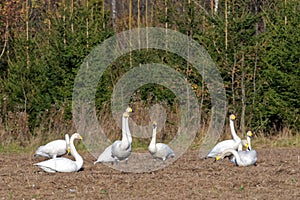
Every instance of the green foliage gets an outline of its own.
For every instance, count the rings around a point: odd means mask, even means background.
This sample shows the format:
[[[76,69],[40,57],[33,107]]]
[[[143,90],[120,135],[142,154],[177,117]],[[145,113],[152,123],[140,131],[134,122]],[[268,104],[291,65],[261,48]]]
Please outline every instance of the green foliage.
[[[213,13],[210,6],[200,1],[168,1],[147,4],[153,6],[148,9],[148,25],[162,27],[167,26],[184,34],[197,41],[205,48],[216,63],[224,81],[228,102],[229,112],[234,112],[239,116],[245,106],[246,126],[254,131],[259,131],[268,134],[281,129],[287,126],[295,131],[300,130],[300,61],[299,1],[293,0],[284,2],[275,0],[273,4],[261,3],[255,12],[253,0],[228,2],[226,14],[225,11],[225,1],[220,1],[218,13]],[[72,118],[71,111],[73,84],[78,71],[85,58],[93,49],[97,45],[114,34],[110,19],[110,10],[108,6],[102,12],[102,2],[94,0],[89,0],[89,7],[75,3],[73,8],[68,4],[64,5],[60,3],[55,6],[47,7],[43,3],[35,1],[27,17],[24,8],[11,5],[6,11],[4,5],[0,15],[1,41],[5,41],[6,14],[10,10],[9,21],[9,35],[5,52],[0,59],[0,99],[1,121],[5,124],[9,112],[26,112],[29,116],[29,127],[32,132],[43,120],[39,119],[43,112],[54,106],[58,109],[65,106],[65,121]],[[191,65],[177,55],[164,51],[148,49],[134,52],[120,57],[107,68],[99,81],[96,93],[96,106],[99,111],[105,103],[110,101],[114,87],[119,79],[127,72],[140,64],[153,63],[159,63],[167,65],[184,75],[192,86],[199,99],[203,104],[202,113],[209,113],[210,107],[210,100],[209,93],[201,76]],[[176,100],[175,95],[168,89],[159,85],[149,84],[142,87],[137,91],[143,100],[149,100],[149,96],[154,97],[149,101],[165,101],[171,106]],[[126,12],[118,12],[122,19],[118,21],[120,29],[128,27],[128,17]],[[29,26],[28,33],[25,26],[27,21]],[[144,21],[140,27],[145,25]],[[225,32],[226,27],[227,39]]]

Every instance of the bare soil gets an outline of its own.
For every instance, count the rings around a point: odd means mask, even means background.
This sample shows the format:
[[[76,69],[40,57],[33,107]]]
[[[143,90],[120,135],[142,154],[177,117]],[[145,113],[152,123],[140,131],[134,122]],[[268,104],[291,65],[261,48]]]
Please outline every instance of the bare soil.
[[[32,154],[0,153],[0,199],[112,199],[222,199],[282,199],[286,200],[291,199],[300,199],[300,149],[296,148],[274,148],[272,149],[256,149],[259,156],[257,166],[241,167],[235,166],[227,160],[215,162],[211,159],[199,159],[198,155],[198,151],[189,151],[172,164],[158,171],[146,173],[124,173],[102,164],[93,165],[95,159],[91,154],[84,152],[80,152],[84,159],[84,169],[75,173],[61,173],[51,174],[44,172],[33,164],[45,159],[43,158],[33,158]]]

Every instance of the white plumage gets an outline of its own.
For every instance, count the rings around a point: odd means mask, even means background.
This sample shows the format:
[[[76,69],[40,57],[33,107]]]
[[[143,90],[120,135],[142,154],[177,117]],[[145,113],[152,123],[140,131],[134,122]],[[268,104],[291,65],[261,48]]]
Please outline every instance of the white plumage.
[[[55,158],[58,156],[60,156],[70,152],[70,142],[69,135],[67,134],[65,134],[65,140],[55,140],[46,144],[47,145],[41,146],[36,150],[34,156],[42,156],[50,158]]]
[[[231,148],[232,149],[227,149],[223,151],[220,155],[216,156],[216,160],[218,160],[222,159],[227,156],[230,156],[232,153],[235,158],[235,162],[237,166],[245,166],[256,165],[257,157],[257,152],[255,150],[247,151],[244,155],[240,155],[237,151]]]
[[[247,163],[251,163],[252,162],[248,159],[252,159],[256,157],[256,159],[254,165],[256,164],[257,156],[257,152],[254,150],[252,150],[251,143],[251,138],[253,135],[254,134],[250,131],[248,131],[247,134],[247,138],[246,140],[242,140],[246,142],[246,151],[237,151],[237,152],[239,156],[242,161]],[[233,157],[229,160],[232,162],[237,164],[237,162],[235,156],[231,156]]]
[[[81,135],[77,133],[75,133],[71,136],[70,143],[70,147],[72,156],[74,156],[75,160],[76,161],[71,160],[67,158],[55,158],[41,162],[35,164],[33,165],[37,166],[45,171],[50,173],[61,172],[75,172],[81,169],[82,165],[83,165],[83,161],[82,157],[78,154],[74,145],[74,139],[82,139]]]
[[[227,140],[223,140],[225,141],[220,142],[210,151],[206,157],[206,158],[210,157],[214,158],[219,154],[223,152],[225,150],[229,148],[236,149],[241,148],[241,140],[239,136],[236,133],[234,126],[235,115],[230,115],[230,128],[233,139]]]
[[[175,154],[171,148],[167,145],[163,143],[156,143],[156,133],[157,125],[155,121],[153,124],[153,129],[152,138],[150,143],[148,147],[148,149],[154,160],[157,158],[162,159],[164,163],[165,161],[166,160],[171,157],[175,157]]]
[[[102,162],[102,163],[107,162],[111,162],[113,163],[114,161],[118,162],[125,159],[127,163],[129,155],[130,157],[131,151],[132,137],[130,132],[129,127],[128,121],[129,115],[132,111],[132,110],[129,106],[123,114],[122,119],[122,140],[118,140],[116,141],[111,145],[107,147],[94,163],[94,164]]]

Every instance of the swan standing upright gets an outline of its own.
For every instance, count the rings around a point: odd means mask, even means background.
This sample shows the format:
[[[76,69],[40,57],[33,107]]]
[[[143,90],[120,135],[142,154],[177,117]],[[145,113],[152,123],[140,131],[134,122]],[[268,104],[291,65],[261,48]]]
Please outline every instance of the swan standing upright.
[[[70,147],[72,156],[74,156],[75,160],[76,161],[71,160],[67,158],[55,158],[41,162],[35,164],[33,165],[37,166],[45,171],[50,173],[61,172],[75,172],[81,169],[82,165],[83,165],[83,161],[82,157],[78,154],[74,145],[74,140],[77,139],[82,139],[81,135],[79,133],[75,133],[71,136],[70,143]]]
[[[241,140],[240,138],[236,133],[234,126],[234,121],[236,118],[236,116],[232,114],[231,114],[229,118],[230,120],[230,126],[231,134],[233,138],[234,139],[227,140],[223,140],[225,141],[220,142],[210,151],[206,157],[207,158],[209,157],[214,158],[219,154],[223,152],[225,150],[229,148],[236,149],[240,148],[241,146]]]
[[[148,149],[154,160],[156,160],[156,158],[162,159],[163,161],[164,164],[166,162],[164,161],[171,157],[175,157],[175,153],[173,151],[168,145],[161,143],[156,143],[156,136],[157,124],[155,121],[153,124],[153,129],[152,138],[150,143],[148,147]]]
[[[98,158],[94,163],[94,164],[99,163],[111,162],[112,163],[116,161],[112,154],[112,148],[113,144],[109,146],[103,151]],[[131,150],[132,137],[129,129],[128,118],[123,116],[122,119],[122,134],[124,129],[124,132],[125,130],[128,140],[128,141],[130,144],[130,148]],[[127,112],[129,117],[129,113],[133,112],[131,111],[133,110],[129,107],[128,107],[125,112],[126,114]],[[125,159],[127,163],[128,158],[129,157],[125,158]],[[114,142],[121,141],[119,140],[118,140]],[[122,114],[124,115],[124,113]],[[122,135],[123,137],[123,134]]]
[[[59,156],[63,155],[67,153],[69,154],[70,152],[70,142],[69,135],[67,134],[65,134],[65,140],[55,140],[46,144],[47,145],[41,146],[36,150],[34,156],[42,156],[50,158],[55,158],[58,156]]]
[[[126,123],[128,123],[129,112],[127,112],[127,108],[126,110],[123,114],[122,119],[122,139],[120,140],[115,141],[112,145],[111,152],[111,156],[115,159],[116,163],[118,163],[122,160],[126,160],[126,164],[128,160],[128,158],[131,154],[131,133],[129,132],[127,132],[127,127]],[[132,112],[132,110],[133,109],[129,108],[129,111]]]

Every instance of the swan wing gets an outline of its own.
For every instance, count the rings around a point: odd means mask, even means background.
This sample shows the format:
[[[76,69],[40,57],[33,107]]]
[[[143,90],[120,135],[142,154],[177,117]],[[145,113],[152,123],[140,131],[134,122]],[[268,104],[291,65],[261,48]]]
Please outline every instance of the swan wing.
[[[128,158],[131,154],[131,145],[130,143],[127,149],[125,149],[121,148],[122,141],[118,140],[116,141],[112,144],[111,153],[112,157],[116,159],[117,160],[123,160]]]
[[[53,159],[52,159],[41,162],[34,164],[34,165],[39,167],[45,171],[48,172],[52,173],[59,172],[74,172],[79,170],[75,162],[75,161],[65,158],[55,158]]]
[[[111,145],[107,147],[101,155],[100,153],[100,155],[97,160],[97,161],[94,162],[94,164],[101,162],[114,162],[115,160],[112,156],[112,145]]]
[[[250,150],[252,151],[245,151],[244,155],[240,158],[242,159],[243,163],[245,163],[246,166],[251,165],[252,165],[256,164],[257,158],[257,152],[254,150]]]
[[[240,143],[239,141],[239,143],[234,140],[230,139],[232,140],[225,140],[221,142],[220,142],[210,151],[206,157],[209,157],[214,158],[218,155],[222,153],[224,150],[232,148],[233,149],[237,149]]]
[[[175,157],[175,153],[174,152],[168,145],[161,143],[157,143],[156,146],[157,151],[156,152],[153,156],[156,158],[159,158],[165,160],[171,157]]]
[[[243,164],[243,166],[247,166],[256,164],[257,158],[257,152],[254,150],[250,150],[252,151],[241,151],[237,152],[240,157],[241,160]],[[232,162],[236,164],[236,160],[234,156],[229,160]]]
[[[43,146],[40,146],[35,153],[35,156],[41,156],[50,157],[54,157],[63,155],[67,153],[67,145],[65,140],[55,140],[51,142],[50,142]]]

